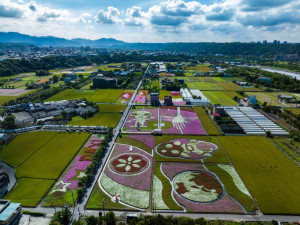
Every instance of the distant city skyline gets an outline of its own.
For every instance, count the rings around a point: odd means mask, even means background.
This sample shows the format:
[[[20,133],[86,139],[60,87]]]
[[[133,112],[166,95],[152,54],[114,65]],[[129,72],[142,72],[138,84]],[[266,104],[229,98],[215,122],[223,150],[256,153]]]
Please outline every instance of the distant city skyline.
[[[38,0],[34,1],[22,0],[1,0],[0,5],[0,31],[7,32],[17,32],[37,36],[55,36],[69,39],[76,38],[96,39],[103,38],[113,38],[129,42],[201,42],[210,41],[221,42],[244,41],[248,42],[268,40],[270,42],[277,40],[291,42],[300,42],[300,2],[296,0],[208,0],[193,1],[173,0],[160,1],[154,0],[147,1],[137,0],[93,0],[89,1],[83,0]]]

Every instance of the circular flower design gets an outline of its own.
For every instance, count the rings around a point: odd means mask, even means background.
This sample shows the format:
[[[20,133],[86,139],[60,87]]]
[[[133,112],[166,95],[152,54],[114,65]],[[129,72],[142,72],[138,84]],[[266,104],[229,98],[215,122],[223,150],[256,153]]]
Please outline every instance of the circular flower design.
[[[147,160],[144,156],[136,154],[123,154],[125,155],[120,155],[115,157],[111,160],[110,165],[111,169],[115,172],[125,174],[136,174],[142,172],[143,172],[149,164]]]
[[[173,181],[173,185],[177,194],[182,197],[188,200],[203,203],[210,202],[218,200],[223,196],[224,190],[222,185],[218,179],[214,175],[201,171],[184,171],[174,177]]]
[[[156,149],[157,153],[167,157],[171,157],[189,159],[202,159],[206,157],[210,157],[212,153],[218,149],[218,148],[215,144],[208,142],[192,139],[176,139],[169,142],[158,145]]]

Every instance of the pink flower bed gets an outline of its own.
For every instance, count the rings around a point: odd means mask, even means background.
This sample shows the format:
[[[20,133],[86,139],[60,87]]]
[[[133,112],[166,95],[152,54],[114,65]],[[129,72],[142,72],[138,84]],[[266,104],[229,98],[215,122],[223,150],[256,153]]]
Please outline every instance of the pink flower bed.
[[[175,126],[175,123],[173,123],[173,119],[176,117],[178,112],[177,107],[161,107],[160,111],[162,124],[164,120],[173,124],[173,127],[168,129],[163,130],[163,133],[170,134],[192,134],[205,135],[206,133],[197,115],[192,108],[186,107],[181,107],[180,110],[180,115],[184,118],[184,122],[177,122],[178,127]],[[181,126],[181,129],[177,128]]]
[[[72,190],[78,188],[78,184],[79,180],[78,176],[81,172],[85,172],[86,168],[91,164],[92,157],[95,152],[99,147],[103,139],[95,136],[92,136],[83,147],[84,151],[75,158],[65,175],[63,176],[62,180],[66,183],[70,183],[67,187],[67,189]]]
[[[146,135],[140,134],[142,135],[128,135],[127,137],[131,139],[134,139],[143,143],[149,147],[153,149],[154,147],[154,141],[155,139],[153,135]]]
[[[178,91],[171,91],[170,94],[172,96],[181,96],[181,93]]]
[[[107,167],[104,169],[105,174],[115,181],[123,185],[133,188],[141,190],[145,190],[149,191],[151,188],[152,163],[152,158],[150,155],[143,151],[135,147],[130,148],[130,145],[119,144],[115,144],[115,147],[112,154]],[[137,175],[129,175],[129,173],[124,173],[124,176],[119,173],[117,173],[113,172],[111,164],[112,164],[113,159],[122,154],[137,154],[141,156],[146,159],[147,157],[147,166],[146,164],[145,169],[142,173],[138,173]],[[131,151],[128,150],[131,149]]]
[[[17,89],[0,89],[0,96],[18,96],[26,93],[30,91],[31,90]]]
[[[198,203],[187,200],[181,197],[175,192],[174,191],[174,196],[177,201],[187,209],[187,211],[192,212],[221,213],[238,213],[243,214],[244,212],[241,206],[234,200],[229,197],[228,197],[226,193],[221,199],[211,203]]]
[[[137,116],[136,113],[140,111],[146,112],[147,113],[148,111],[148,114],[141,117],[144,117],[144,124],[140,123],[140,127],[141,127],[140,131],[143,132],[152,131],[153,129],[151,128],[147,129],[147,124],[150,122],[154,122],[158,123],[158,108],[146,108],[142,109],[140,108],[138,109],[133,109],[130,111],[123,128],[124,130],[124,127],[126,131],[130,131],[139,132],[136,126],[136,124],[138,121],[142,121],[140,119],[141,116]]]
[[[134,100],[134,104],[135,103],[145,104],[146,102],[147,91],[139,91],[139,92],[136,96]]]

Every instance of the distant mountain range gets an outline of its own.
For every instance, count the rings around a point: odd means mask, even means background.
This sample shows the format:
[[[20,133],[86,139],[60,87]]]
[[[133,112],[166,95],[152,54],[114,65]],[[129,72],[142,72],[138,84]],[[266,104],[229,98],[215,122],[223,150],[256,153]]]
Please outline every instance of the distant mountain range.
[[[72,40],[50,36],[39,37],[27,35],[14,32],[0,32],[0,44],[19,44],[34,45],[40,47],[74,47],[89,46],[95,48],[126,49],[149,50],[160,50],[176,52],[184,52],[193,54],[214,55],[216,54],[233,55],[272,56],[284,54],[293,54],[300,55],[300,43],[292,44],[280,44],[276,43],[272,44],[248,43],[235,42],[229,43],[201,42],[190,43],[186,42],[164,43],[130,43],[110,38],[104,38],[96,40],[83,39],[77,38]]]
[[[101,48],[102,47],[116,47],[121,46],[127,44],[125,42],[110,38],[104,38],[96,40],[80,39],[75,39],[67,40],[69,39],[60,38],[52,36],[47,36],[39,37],[22,34],[14,32],[10,32],[6,33],[4,32],[0,32],[0,43],[18,43],[34,45],[41,47],[47,47],[51,46],[56,47],[79,47],[84,46],[97,47]]]

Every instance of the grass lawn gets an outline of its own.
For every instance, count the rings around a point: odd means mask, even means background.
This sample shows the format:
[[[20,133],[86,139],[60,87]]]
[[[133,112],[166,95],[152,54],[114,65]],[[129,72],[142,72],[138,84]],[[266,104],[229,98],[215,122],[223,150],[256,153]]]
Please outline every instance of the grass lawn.
[[[267,102],[269,104],[267,105],[280,106],[285,106],[284,104],[280,103],[276,97],[276,95],[266,92],[245,92],[246,95],[253,96],[253,95],[256,96],[257,100],[261,103]]]
[[[73,125],[92,126],[99,126],[116,127],[118,123],[122,116],[122,114],[120,113],[104,113],[98,112],[100,113],[96,113],[93,117],[86,119],[86,120],[78,116],[74,117],[73,117],[72,121],[69,122],[68,125]]]
[[[70,100],[78,99],[82,99],[84,98],[91,102],[108,103],[115,103],[121,94],[122,94],[123,90],[119,89],[107,89],[87,90],[67,89],[47,99],[46,101]]]
[[[69,133],[57,133],[53,138],[46,143],[37,151],[29,158],[26,161],[16,168],[16,176],[19,178],[32,178],[53,179],[57,179],[81,147],[89,136],[89,133]],[[31,148],[31,145],[28,145],[27,148]]]
[[[102,191],[98,185],[98,183],[97,182],[93,190],[86,206],[87,209],[99,209],[99,210],[104,208],[104,209],[123,210],[130,210],[130,208],[122,204],[111,201],[111,198]],[[104,206],[103,204],[104,202]]]
[[[149,153],[150,154],[152,154],[152,149],[148,146],[146,145],[142,142],[135,139],[128,138],[127,135],[122,135],[120,138],[119,136],[116,142],[117,143],[125,144],[129,145],[134,146],[143,150]]]
[[[20,135],[19,135],[13,139],[10,143],[1,150],[0,151],[0,158],[4,161],[10,165],[15,167],[19,165],[27,159],[44,145],[56,135],[56,133],[54,132],[30,132],[32,133],[27,133]]]
[[[24,178],[20,178],[17,183],[13,190],[7,194],[4,198],[4,199],[8,199],[12,201],[13,202],[17,202],[22,204],[22,206],[33,207],[35,207],[43,197],[45,194],[53,184],[56,180],[38,179]]]
[[[299,202],[300,190],[300,169],[294,164],[264,137],[231,137],[218,137],[232,161],[234,166],[258,204],[261,211],[266,214],[300,214],[300,206]]]
[[[227,95],[223,92],[219,91],[203,91],[202,93],[210,100],[211,104],[219,104],[227,106],[236,105],[237,105],[237,103]]]
[[[220,133],[212,121],[207,114],[203,107],[194,107],[194,110],[198,116],[198,117],[200,120],[206,131],[209,135],[220,135]]]
[[[200,82],[186,82],[187,85],[189,89],[203,90],[209,90],[213,91],[224,90],[223,88],[216,83]]]
[[[120,112],[126,109],[126,105],[112,104],[98,104],[99,112]]]
[[[170,96],[170,91],[164,90],[160,90],[159,93],[159,99],[162,100],[164,99],[164,96]]]

